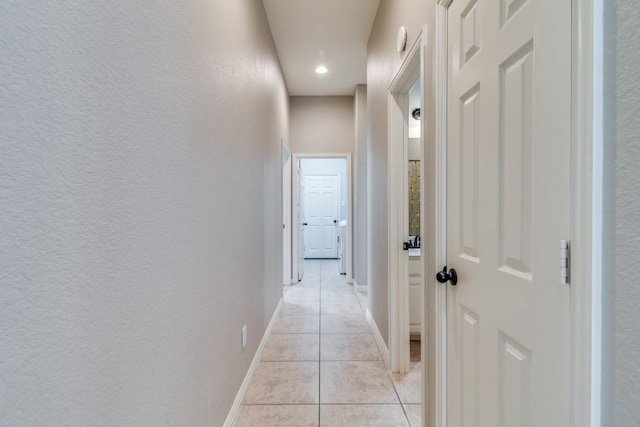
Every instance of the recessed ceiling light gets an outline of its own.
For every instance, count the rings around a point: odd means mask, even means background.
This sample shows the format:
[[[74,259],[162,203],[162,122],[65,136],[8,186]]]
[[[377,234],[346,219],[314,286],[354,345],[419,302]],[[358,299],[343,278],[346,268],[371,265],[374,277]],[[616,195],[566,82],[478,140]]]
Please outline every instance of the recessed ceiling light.
[[[328,72],[328,70],[326,66],[320,65],[322,66],[318,66],[315,70],[316,73],[320,74],[324,74]]]

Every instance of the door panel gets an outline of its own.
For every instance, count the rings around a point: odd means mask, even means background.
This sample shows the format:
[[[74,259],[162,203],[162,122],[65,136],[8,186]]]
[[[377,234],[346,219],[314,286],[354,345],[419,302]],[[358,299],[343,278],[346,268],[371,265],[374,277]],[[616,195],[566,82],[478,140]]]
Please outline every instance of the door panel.
[[[569,340],[570,289],[559,280],[559,241],[570,235],[571,10],[570,3],[547,0],[453,0],[448,13],[449,42],[447,163],[447,263],[458,271],[458,286],[447,285],[448,371],[448,425],[453,426],[569,426]]]
[[[514,426],[532,426],[532,406],[532,362],[531,351],[507,335],[501,332],[499,338],[500,347],[499,362],[499,376],[501,380],[499,387],[499,394],[501,427]]]
[[[308,224],[305,228],[305,258],[337,258],[337,224],[339,212],[339,175],[305,175],[305,200],[306,220]]]
[[[499,254],[502,271],[515,274],[527,279],[531,279],[532,231],[531,213],[533,208],[532,191],[533,180],[532,173],[533,154],[532,149],[533,80],[533,43],[529,42],[500,66],[500,99],[499,174],[498,182],[500,211],[499,212]]]
[[[460,99],[461,108],[460,119],[460,132],[462,136],[460,140],[460,157],[459,161],[461,165],[459,182],[460,206],[460,223],[462,227],[460,247],[462,248],[462,254],[472,261],[479,262],[478,242],[479,234],[478,228],[479,224],[479,198],[478,189],[479,181],[478,154],[479,125],[478,121],[480,93],[479,85],[476,85]]]

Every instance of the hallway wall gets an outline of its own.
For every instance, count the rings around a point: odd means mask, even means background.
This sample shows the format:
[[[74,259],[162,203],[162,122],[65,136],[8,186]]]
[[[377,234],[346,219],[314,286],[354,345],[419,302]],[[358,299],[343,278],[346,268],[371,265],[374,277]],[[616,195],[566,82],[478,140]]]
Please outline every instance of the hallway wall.
[[[354,97],[354,126],[355,130],[354,149],[354,205],[354,260],[353,273],[354,279],[358,286],[368,286],[367,268],[367,127],[367,120],[366,113],[367,109],[366,94],[367,89],[365,85],[357,85]]]
[[[291,152],[296,154],[353,153],[354,141],[353,97],[349,96],[295,96],[290,98],[290,140]]]
[[[605,36],[604,45],[604,194],[603,295],[603,322],[602,339],[603,375],[602,426],[625,426],[640,425],[640,360],[638,356],[640,349],[640,283],[638,277],[638,250],[640,246],[640,168],[640,139],[640,54],[637,49],[640,44],[640,11],[637,0],[614,0],[605,3],[604,32]]]
[[[432,32],[435,24],[434,13],[435,2],[412,0],[381,0],[375,22],[368,43],[367,78],[367,110],[368,138],[367,152],[368,252],[368,273],[369,291],[372,315],[384,339],[388,343],[388,245],[387,230],[388,224],[387,211],[388,207],[387,188],[388,111],[388,85],[395,74],[405,54],[396,52],[397,31],[400,26],[405,26],[408,34],[408,47],[412,44],[420,30],[421,26],[428,23]]]
[[[0,13],[0,338],[0,425],[24,426],[41,425],[85,426],[90,425],[222,425],[280,297],[282,280],[281,140],[288,132],[288,96],[262,4],[256,0],[168,2],[136,2],[115,0],[106,2],[5,2]],[[242,325],[248,324],[248,346],[243,352],[240,339]]]

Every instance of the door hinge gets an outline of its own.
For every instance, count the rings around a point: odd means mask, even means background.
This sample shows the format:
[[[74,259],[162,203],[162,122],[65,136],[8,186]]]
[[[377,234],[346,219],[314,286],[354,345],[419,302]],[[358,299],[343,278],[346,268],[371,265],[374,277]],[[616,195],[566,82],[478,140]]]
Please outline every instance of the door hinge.
[[[570,248],[568,240],[560,240],[560,284],[570,284]]]

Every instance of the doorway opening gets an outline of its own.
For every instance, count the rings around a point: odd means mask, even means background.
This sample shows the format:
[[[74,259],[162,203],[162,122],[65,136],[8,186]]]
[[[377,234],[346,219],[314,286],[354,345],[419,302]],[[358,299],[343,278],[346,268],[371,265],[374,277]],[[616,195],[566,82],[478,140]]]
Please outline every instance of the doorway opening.
[[[390,367],[396,376],[402,376],[419,385],[422,391],[422,408],[426,410],[426,374],[429,356],[426,344],[430,329],[427,319],[425,307],[427,301],[425,288],[428,260],[424,249],[434,243],[423,237],[432,235],[426,227],[424,197],[426,156],[425,151],[427,114],[421,113],[426,105],[425,74],[427,67],[426,27],[424,27],[406,54],[396,74],[389,85],[388,100],[389,125],[388,132],[388,240],[389,262],[388,266],[389,310],[389,345]]]
[[[292,283],[296,283],[303,279],[305,260],[318,259],[332,260],[339,273],[345,277],[347,283],[352,283],[352,227],[351,154],[294,154],[292,161],[292,219],[294,231],[292,241]]]
[[[407,229],[409,248],[409,271],[408,276],[409,298],[409,319],[410,363],[411,371],[415,370],[421,360],[421,342],[423,307],[423,281],[421,271],[422,256],[421,249],[421,196],[423,171],[421,138],[421,120],[420,80],[418,79],[408,93],[409,102],[408,133],[408,156],[407,167],[408,183],[406,191],[408,192],[408,208]]]

